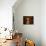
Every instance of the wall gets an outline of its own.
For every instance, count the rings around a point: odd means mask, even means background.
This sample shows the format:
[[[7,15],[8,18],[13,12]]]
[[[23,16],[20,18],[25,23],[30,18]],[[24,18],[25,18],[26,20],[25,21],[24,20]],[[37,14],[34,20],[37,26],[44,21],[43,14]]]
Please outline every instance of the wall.
[[[0,26],[3,26],[4,27],[4,26],[7,27],[11,29],[12,28],[12,7],[16,1],[16,0],[0,0]],[[42,13],[41,14],[43,15],[41,16],[41,22],[42,24],[41,25],[42,28],[41,28],[41,41],[42,41],[42,46],[46,46],[46,36],[45,36],[46,35],[46,29],[45,28],[46,28],[46,0],[41,0],[41,5],[42,5],[41,7],[43,8],[41,8],[42,11],[41,11]],[[21,25],[19,30],[20,32],[24,32],[24,35],[26,32],[23,31],[27,31],[27,29],[28,27],[32,29],[32,26],[29,26],[29,25],[24,25],[22,24],[22,20],[20,24]],[[36,31],[31,31],[31,33]],[[18,28],[15,25],[16,29]],[[22,18],[21,19],[24,18],[21,16]],[[23,29],[26,28],[26,30]],[[17,18],[17,16],[16,17]],[[18,24],[16,23],[16,24]],[[22,29],[21,28],[22,27]],[[21,30],[23,30],[21,31]],[[31,37],[32,38],[32,36]],[[33,0],[32,0],[33,1]],[[25,4],[24,4],[25,5]],[[26,8],[27,8],[27,7]],[[24,14],[23,15],[24,15]],[[29,15],[30,15],[30,14]],[[19,17],[18,17],[19,18]],[[37,17],[36,18],[37,18]],[[39,18],[39,17],[38,17]],[[18,20],[18,19],[17,19]],[[23,26],[22,25],[23,25]],[[28,29],[29,30],[29,29]],[[26,35],[27,36],[27,35]],[[35,37],[35,36],[34,37]]]
[[[41,46],[41,22],[40,24],[41,16],[41,0],[24,0],[16,7],[14,7],[13,11],[14,9],[13,13],[14,11],[14,15],[15,23],[14,21],[15,25],[15,30],[18,30],[18,32],[22,32],[23,33],[23,37],[26,38],[34,40],[36,44],[36,46]],[[34,24],[32,25],[24,25],[23,22],[23,16],[34,16]],[[14,6],[16,6],[15,4]]]
[[[43,1],[43,0],[41,2],[41,36],[42,40],[41,38],[42,42],[42,46],[46,46],[46,0]]]

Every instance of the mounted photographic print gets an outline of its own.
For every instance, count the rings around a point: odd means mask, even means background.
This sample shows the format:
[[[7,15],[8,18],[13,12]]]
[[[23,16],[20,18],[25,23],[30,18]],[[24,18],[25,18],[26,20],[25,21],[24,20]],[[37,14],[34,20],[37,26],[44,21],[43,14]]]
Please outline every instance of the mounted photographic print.
[[[34,16],[23,16],[23,24],[34,24]]]

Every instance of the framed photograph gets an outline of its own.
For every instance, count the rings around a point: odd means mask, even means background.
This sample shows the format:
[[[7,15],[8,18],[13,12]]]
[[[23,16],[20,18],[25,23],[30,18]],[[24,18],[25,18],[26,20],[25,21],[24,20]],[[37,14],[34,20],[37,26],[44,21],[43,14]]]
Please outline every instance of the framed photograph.
[[[34,24],[34,16],[23,16],[23,24],[29,24],[27,25],[31,24]]]

